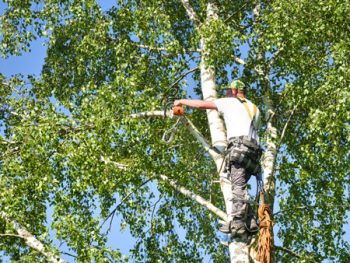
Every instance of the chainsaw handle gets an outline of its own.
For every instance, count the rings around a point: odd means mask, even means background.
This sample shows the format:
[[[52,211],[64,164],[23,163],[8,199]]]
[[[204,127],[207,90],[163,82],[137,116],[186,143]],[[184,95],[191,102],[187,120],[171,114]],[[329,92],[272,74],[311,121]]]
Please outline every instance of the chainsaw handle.
[[[173,115],[179,116],[183,116],[184,114],[184,108],[181,106],[174,106],[173,109]]]

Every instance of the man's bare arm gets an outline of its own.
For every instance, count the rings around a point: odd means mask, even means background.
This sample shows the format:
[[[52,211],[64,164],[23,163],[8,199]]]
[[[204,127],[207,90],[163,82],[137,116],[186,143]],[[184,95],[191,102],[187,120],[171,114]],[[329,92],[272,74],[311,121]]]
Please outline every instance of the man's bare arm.
[[[185,99],[181,99],[179,100],[175,100],[174,102],[174,106],[181,106],[183,105],[188,106],[193,108],[206,109],[213,109],[217,110],[217,108],[216,104],[212,101],[195,100]]]

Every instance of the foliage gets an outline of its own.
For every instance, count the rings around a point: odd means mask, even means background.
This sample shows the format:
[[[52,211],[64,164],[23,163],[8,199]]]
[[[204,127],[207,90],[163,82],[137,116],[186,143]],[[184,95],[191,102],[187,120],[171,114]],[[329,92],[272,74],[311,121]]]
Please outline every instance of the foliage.
[[[30,43],[39,36],[47,39],[47,54],[40,76],[13,76],[10,80],[1,75],[0,100],[1,126],[3,131],[0,141],[1,152],[0,205],[13,220],[20,223],[45,244],[63,243],[78,261],[201,262],[207,254],[216,262],[224,262],[227,255],[217,236],[217,219],[201,206],[176,192],[168,183],[160,180],[158,176],[163,174],[223,209],[222,194],[218,186],[212,183],[217,177],[212,160],[184,127],[178,128],[175,141],[168,145],[161,140],[163,133],[172,127],[174,120],[162,118],[134,118],[131,114],[162,109],[175,97],[200,96],[200,76],[195,72],[177,83],[178,78],[200,63],[201,55],[205,54],[209,64],[215,68],[217,85],[225,85],[238,75],[251,85],[250,97],[266,112],[265,97],[274,104],[278,151],[275,175],[278,179],[277,198],[280,210],[274,219],[279,227],[278,235],[283,245],[300,254],[301,260],[284,253],[276,253],[277,261],[330,261],[345,262],[350,257],[349,246],[343,235],[349,209],[349,128],[350,114],[348,20],[349,6],[347,1],[260,1],[260,17],[254,15],[255,1],[216,1],[219,18],[207,21],[206,12],[207,0],[190,1],[202,24],[197,29],[179,1],[121,1],[105,12],[94,0],[60,1],[4,1],[6,7],[0,21],[0,51],[4,57],[30,52]],[[113,210],[120,219],[121,228],[127,228],[135,239],[135,245],[127,259],[117,246],[108,247],[108,226]],[[29,249],[21,239],[5,237],[0,239],[0,249],[14,260],[43,261],[42,255]],[[194,110],[188,116],[210,142],[205,113]],[[14,233],[13,226],[2,219],[0,233]],[[198,51],[202,38],[207,40],[205,50]],[[235,61],[235,57],[244,57],[244,67]],[[116,163],[128,165],[126,169],[120,169]]]

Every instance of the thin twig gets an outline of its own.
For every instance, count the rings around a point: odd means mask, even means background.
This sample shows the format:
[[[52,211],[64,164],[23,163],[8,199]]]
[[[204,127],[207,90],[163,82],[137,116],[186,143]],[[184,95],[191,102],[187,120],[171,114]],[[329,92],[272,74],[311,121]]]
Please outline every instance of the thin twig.
[[[23,239],[23,236],[18,235],[14,234],[0,234],[0,237],[14,237]]]
[[[199,69],[200,67],[198,66],[182,74],[174,83],[170,85],[170,88],[172,88],[180,82],[184,77],[193,72]]]
[[[227,18],[224,20],[224,23],[228,22],[228,21],[233,17],[244,8],[246,7],[247,3],[247,2],[243,5],[232,14]]]
[[[301,256],[295,252],[289,249],[284,247],[274,245],[276,246],[273,247],[277,250],[283,251],[288,253],[293,256],[299,258],[301,258]]]
[[[284,49],[284,47],[281,47],[280,49],[275,52],[271,58],[270,62],[269,63],[268,68],[271,68],[277,58],[281,53]]]
[[[225,221],[227,221],[227,214],[223,211],[215,206],[211,203],[200,196],[185,188],[181,186],[180,186],[173,180],[164,175],[160,175],[161,179],[167,182],[179,192],[190,198],[206,208],[217,216]]]
[[[302,256],[301,256],[294,251],[290,249],[284,247],[278,246],[274,246],[275,249],[278,250],[285,252],[293,256],[298,258],[302,258]],[[314,260],[315,259],[308,258],[308,261],[310,261],[314,263],[315,263],[319,262]],[[310,252],[305,252],[308,253]],[[312,256],[311,254],[310,256]]]
[[[140,189],[141,188],[149,182],[154,179],[154,175],[144,182],[133,191],[129,192],[120,202],[112,211],[103,222],[101,225],[101,228],[104,225],[107,220],[111,217],[111,218],[108,230],[107,229],[106,234],[107,232],[108,234],[111,229],[112,223],[116,212],[119,207],[134,193],[135,193],[135,191]]]
[[[67,255],[71,257],[76,258],[79,256],[75,255],[74,255],[70,253],[66,252],[61,252],[61,254]]]
[[[157,205],[161,200],[163,197],[164,196],[160,195],[159,199],[156,201],[153,207],[151,217],[151,221],[150,219],[151,224],[150,229],[146,232],[151,231],[152,234],[153,232],[153,220],[155,209]]]
[[[278,145],[281,145],[281,143],[285,135],[285,133],[289,123],[290,123],[290,121],[295,112],[301,101],[300,99],[293,109],[289,117],[288,118],[287,122],[286,122],[282,131],[280,139],[278,143]]]

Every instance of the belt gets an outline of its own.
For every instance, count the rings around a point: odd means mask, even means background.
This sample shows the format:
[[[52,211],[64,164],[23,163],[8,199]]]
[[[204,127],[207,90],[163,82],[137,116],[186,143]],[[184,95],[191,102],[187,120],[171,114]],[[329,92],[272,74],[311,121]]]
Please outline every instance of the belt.
[[[243,142],[243,138],[246,136],[233,136],[235,137],[231,137],[228,139],[228,143]]]
[[[256,143],[257,145],[257,141],[253,138],[252,138],[249,140],[248,136],[245,135],[243,136],[244,135],[240,136],[230,137],[228,140],[228,145],[235,143],[243,143],[245,141],[251,142],[252,143]]]

